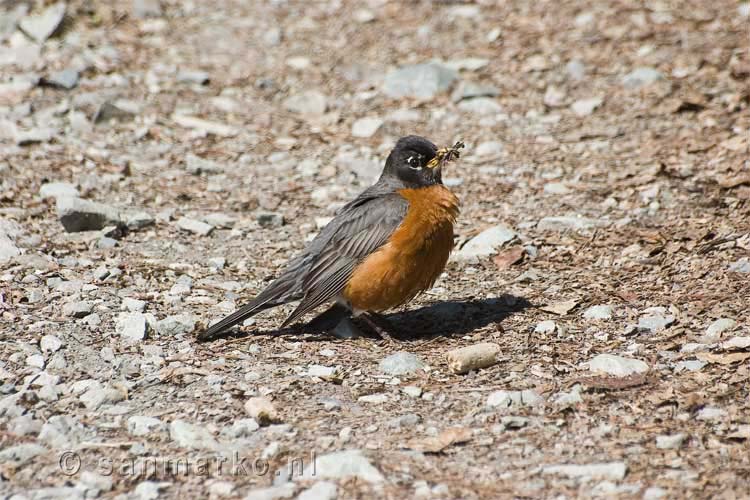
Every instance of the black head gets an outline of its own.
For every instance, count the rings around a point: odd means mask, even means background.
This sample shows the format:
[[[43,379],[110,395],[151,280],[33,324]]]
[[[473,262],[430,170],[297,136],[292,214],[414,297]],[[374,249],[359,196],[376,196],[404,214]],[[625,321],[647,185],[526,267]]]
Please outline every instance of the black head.
[[[396,179],[409,188],[423,187],[442,183],[441,174],[442,162],[430,162],[437,156],[438,148],[431,141],[419,136],[410,135],[400,138],[388,157],[381,177],[381,181]]]

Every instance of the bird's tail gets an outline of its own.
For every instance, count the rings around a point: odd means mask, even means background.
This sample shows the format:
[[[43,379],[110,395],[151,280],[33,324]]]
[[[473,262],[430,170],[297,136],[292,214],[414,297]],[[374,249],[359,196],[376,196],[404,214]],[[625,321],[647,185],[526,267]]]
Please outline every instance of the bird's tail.
[[[264,310],[275,306],[279,304],[259,296],[252,301],[218,322],[210,326],[198,335],[198,341],[207,341],[212,339],[225,330]]]

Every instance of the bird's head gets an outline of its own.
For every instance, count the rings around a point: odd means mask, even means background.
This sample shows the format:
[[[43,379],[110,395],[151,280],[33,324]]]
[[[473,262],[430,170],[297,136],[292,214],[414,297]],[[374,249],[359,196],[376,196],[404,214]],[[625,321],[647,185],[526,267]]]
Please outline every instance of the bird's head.
[[[407,187],[413,188],[429,186],[442,183],[442,168],[446,163],[459,157],[459,150],[465,146],[460,140],[454,146],[440,149],[430,141],[422,137],[412,135],[400,138],[387,158],[381,179],[396,179],[400,181]]]

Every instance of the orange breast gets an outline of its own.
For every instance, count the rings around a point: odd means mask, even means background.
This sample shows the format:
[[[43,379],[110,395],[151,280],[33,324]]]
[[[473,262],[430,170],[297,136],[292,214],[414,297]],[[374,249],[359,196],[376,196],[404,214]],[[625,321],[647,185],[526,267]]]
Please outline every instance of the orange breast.
[[[456,196],[442,184],[418,189],[405,189],[398,191],[409,203],[407,214],[388,242],[357,266],[342,294],[355,310],[366,311],[381,311],[401,305],[421,292],[430,288],[444,269],[453,246],[453,228],[459,209],[459,202]]]

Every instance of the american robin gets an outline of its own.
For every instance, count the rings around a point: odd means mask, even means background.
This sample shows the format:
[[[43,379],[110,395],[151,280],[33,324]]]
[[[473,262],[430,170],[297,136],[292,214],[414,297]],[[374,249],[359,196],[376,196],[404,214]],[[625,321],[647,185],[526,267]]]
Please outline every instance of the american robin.
[[[250,302],[201,333],[199,339],[208,340],[230,327],[263,310],[299,300],[299,305],[283,323],[283,328],[324,303],[335,302],[334,306],[314,320],[341,327],[336,329],[341,336],[351,336],[352,331],[349,316],[362,316],[371,326],[376,327],[367,314],[380,312],[403,304],[432,286],[444,268],[453,247],[453,226],[459,211],[459,200],[442,182],[442,168],[447,162],[457,158],[464,143],[458,142],[452,147],[439,149],[426,138],[411,135],[399,139],[387,158],[383,172],[377,182],[343,207],[297,257],[291,259],[283,273]]]

